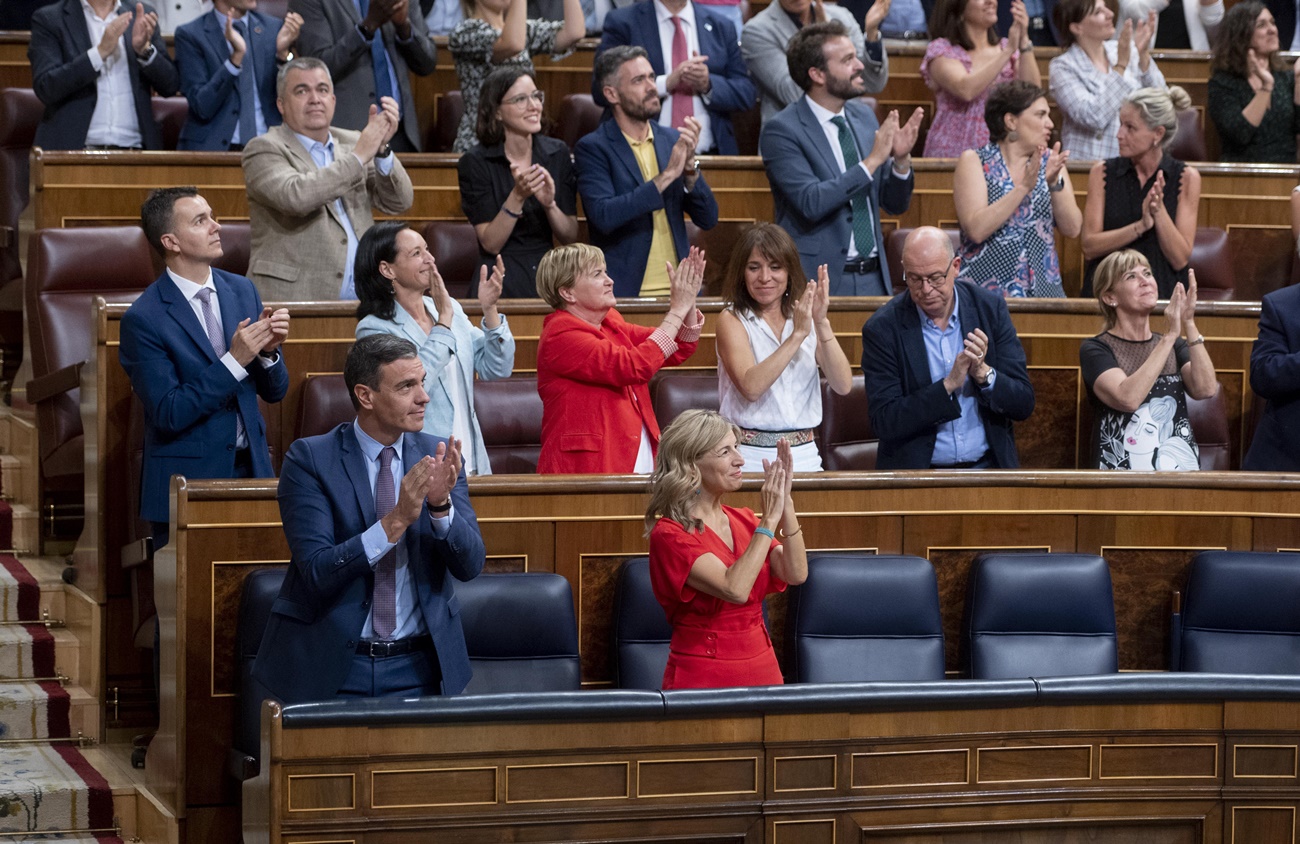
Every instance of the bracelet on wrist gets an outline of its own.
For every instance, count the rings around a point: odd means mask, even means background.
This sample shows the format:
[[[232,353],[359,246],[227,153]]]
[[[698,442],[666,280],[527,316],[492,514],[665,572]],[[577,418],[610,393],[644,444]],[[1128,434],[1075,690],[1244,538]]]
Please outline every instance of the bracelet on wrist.
[[[1204,335],[1200,335],[1194,340],[1188,341],[1188,345],[1189,347],[1201,345],[1205,344],[1205,339]]]
[[[802,525],[799,525],[797,529],[794,532],[788,533],[783,529],[779,529],[780,537],[783,539],[787,539],[799,535],[802,531]]]
[[[523,216],[522,211],[518,212],[513,211],[504,205],[503,204],[500,210],[509,216],[514,219],[519,219]]]
[[[451,509],[452,503],[449,497],[445,503],[438,505],[429,505],[429,509],[431,513],[446,513]]]
[[[1028,46],[1023,46],[1019,48],[1019,53],[1022,55],[1033,51],[1033,46],[1032,44]]]
[[[773,540],[776,538],[773,531],[759,524],[754,530],[754,535],[763,535]]]

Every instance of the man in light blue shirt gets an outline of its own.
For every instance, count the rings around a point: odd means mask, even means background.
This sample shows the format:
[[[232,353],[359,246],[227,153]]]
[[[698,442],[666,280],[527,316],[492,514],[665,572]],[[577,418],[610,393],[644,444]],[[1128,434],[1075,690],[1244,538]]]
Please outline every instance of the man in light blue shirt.
[[[905,241],[902,259],[907,289],[878,310],[864,326],[862,364],[870,418],[879,440],[877,469],[974,468],[1017,468],[1019,464],[1011,423],[1027,418],[1034,408],[1034,393],[1028,379],[1025,356],[1001,296],[955,278],[960,264],[948,235],[935,227],[917,228]]]
[[[335,100],[329,71],[320,59],[299,57],[285,65],[279,74],[277,104],[285,121],[245,145],[242,162],[248,193],[252,238],[249,274],[264,299],[275,301],[313,301],[355,298],[352,274],[358,239],[373,223],[372,206],[389,215],[403,214],[413,204],[413,188],[408,175],[388,146],[401,120],[395,100],[384,97],[382,110],[372,106],[366,128],[359,133],[332,126]]]

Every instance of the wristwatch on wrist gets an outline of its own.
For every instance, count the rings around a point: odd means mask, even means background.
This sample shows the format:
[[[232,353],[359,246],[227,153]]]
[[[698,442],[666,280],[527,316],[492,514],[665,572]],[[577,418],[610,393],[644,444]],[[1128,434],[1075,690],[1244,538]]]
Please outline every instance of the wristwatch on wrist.
[[[1054,193],[1064,190],[1067,184],[1065,174],[1062,173],[1057,182],[1049,187],[1049,190]]]
[[[137,53],[138,58],[143,62],[148,62],[154,57],[157,51],[155,46],[151,43],[147,43],[145,50],[141,53]]]
[[[689,175],[693,175],[698,172],[700,165],[700,161],[697,156],[692,158],[688,165],[684,170],[684,174]]]

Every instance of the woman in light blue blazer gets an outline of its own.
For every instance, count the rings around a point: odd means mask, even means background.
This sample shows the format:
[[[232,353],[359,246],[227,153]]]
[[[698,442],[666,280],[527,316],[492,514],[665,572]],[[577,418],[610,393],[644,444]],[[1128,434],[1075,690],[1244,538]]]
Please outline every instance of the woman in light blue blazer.
[[[449,295],[422,235],[400,222],[383,222],[370,227],[358,244],[354,273],[359,301],[356,339],[379,333],[395,334],[415,342],[425,369],[424,387],[430,398],[424,417],[424,433],[462,440],[466,474],[491,474],[490,464],[474,408],[473,393],[475,374],[486,381],[511,377],[516,344],[504,315],[498,313],[497,304],[503,287],[504,269],[500,259],[491,275],[483,266],[477,294],[482,311],[482,328],[473,326],[458,302]]]

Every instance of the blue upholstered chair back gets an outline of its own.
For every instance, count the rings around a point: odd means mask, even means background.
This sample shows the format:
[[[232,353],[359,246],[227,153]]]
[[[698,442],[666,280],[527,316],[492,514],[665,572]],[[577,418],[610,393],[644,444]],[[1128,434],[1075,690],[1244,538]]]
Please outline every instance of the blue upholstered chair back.
[[[983,554],[976,558],[969,576],[964,644],[971,677],[978,679],[1004,679],[1113,673],[1118,670],[1116,624],[1109,567],[1101,557],[1081,554]]]
[[[273,697],[252,675],[252,667],[270,617],[272,604],[278,596],[286,571],[280,568],[254,570],[245,577],[241,594],[236,632],[236,652],[238,685],[236,691],[236,720],[231,751],[227,760],[228,771],[239,781],[250,779],[258,773],[258,759],[260,747],[260,713],[263,700]]]
[[[863,555],[849,556],[816,555],[810,558],[808,579],[802,586],[791,588],[788,598],[786,647],[788,668],[795,682],[906,682],[944,679],[944,639],[935,571],[927,560],[912,556]]]
[[[663,609],[653,594],[647,556],[626,560],[620,568],[615,588],[612,641],[615,685],[620,688],[656,690],[660,688],[668,658],[672,629]]]
[[[461,608],[460,614],[474,676],[466,689],[465,694],[576,690],[580,688],[581,675],[576,620],[571,589],[567,580],[558,573],[524,573],[483,574],[467,583],[455,583],[455,593]]]
[[[1174,670],[1221,673],[1300,675],[1300,553],[1209,551],[1198,554],[1190,565],[1181,612],[1173,617]]]

